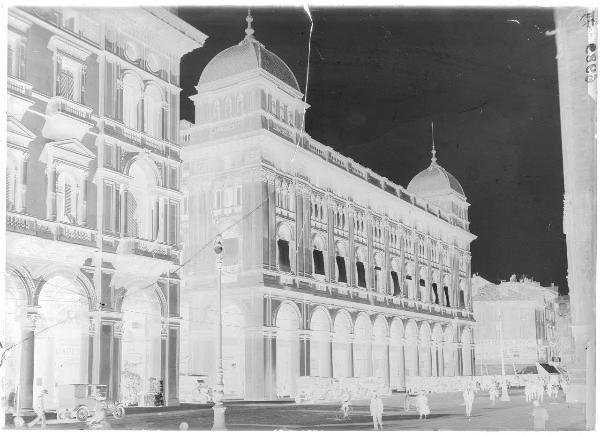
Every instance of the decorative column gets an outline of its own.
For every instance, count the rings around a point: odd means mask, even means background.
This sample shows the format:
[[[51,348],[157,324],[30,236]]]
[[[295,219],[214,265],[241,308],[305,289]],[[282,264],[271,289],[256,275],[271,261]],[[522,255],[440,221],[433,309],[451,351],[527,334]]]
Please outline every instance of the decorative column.
[[[300,356],[300,376],[310,376],[310,331],[305,330],[299,332]]]
[[[347,210],[348,222],[347,220],[348,226],[349,241],[348,260],[347,275],[348,285],[351,287],[356,286],[357,281],[356,276],[356,268],[355,264],[356,260],[355,254],[354,231],[355,223],[354,225],[355,220],[354,211],[352,207],[347,206],[346,209]]]
[[[348,358],[348,371],[347,373],[348,377],[354,377],[354,333],[353,335],[352,333],[348,335],[348,350],[347,354]]]
[[[269,329],[263,332],[264,360],[264,383],[265,381],[264,399],[271,400],[277,398],[276,369],[276,343],[277,337],[276,332]]]
[[[97,314],[90,312],[89,322],[88,327],[88,352],[87,371],[87,375],[88,383],[92,384],[96,382],[94,382],[94,361],[96,356],[95,351],[95,338],[97,335],[98,329]]]
[[[390,373],[390,337],[386,337],[386,340],[384,346],[384,384],[388,390],[389,392],[391,381],[390,383],[391,378]]]
[[[87,219],[86,213],[87,209],[87,178],[88,174],[86,170],[83,175],[81,181],[79,185],[80,198],[78,206],[79,206],[78,215],[79,224],[86,227]]]
[[[406,371],[405,348],[406,341],[403,337],[400,342],[399,358],[398,362],[399,366],[400,379],[399,388],[401,390],[406,388]]]
[[[437,355],[437,342],[433,341],[432,340],[430,349],[431,359],[431,377],[435,377],[439,376],[438,372]]]
[[[367,290],[376,291],[375,284],[374,258],[373,239],[374,219],[371,213],[367,212],[365,215],[365,219],[367,224],[366,232],[367,244],[367,261],[365,265],[366,278],[365,278]]]
[[[383,226],[384,228],[384,286],[385,294],[388,295],[393,294],[393,287],[391,281],[391,270],[390,237],[390,233],[391,229],[389,221],[386,219]]]
[[[34,367],[35,355],[35,331],[39,322],[40,316],[37,311],[37,307],[28,307],[28,311],[22,328],[22,337],[20,361],[20,369],[19,404],[19,409],[31,409],[33,406]]]
[[[54,162],[50,162],[46,168],[47,180],[46,208],[47,212],[46,220],[55,221],[56,219],[56,167]]]

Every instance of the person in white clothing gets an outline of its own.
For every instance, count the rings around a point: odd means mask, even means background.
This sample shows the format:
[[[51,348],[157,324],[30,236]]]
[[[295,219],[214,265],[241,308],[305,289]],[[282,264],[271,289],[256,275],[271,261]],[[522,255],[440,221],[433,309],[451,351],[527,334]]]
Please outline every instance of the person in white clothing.
[[[383,411],[383,403],[377,392],[373,392],[372,397],[370,403],[370,410],[373,420],[374,429],[377,430],[383,429],[382,419]]]

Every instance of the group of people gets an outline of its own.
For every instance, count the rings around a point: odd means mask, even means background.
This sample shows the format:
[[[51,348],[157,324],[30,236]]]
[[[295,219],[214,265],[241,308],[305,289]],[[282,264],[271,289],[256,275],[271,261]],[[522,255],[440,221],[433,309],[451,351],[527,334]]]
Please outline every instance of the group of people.
[[[526,383],[525,386],[524,391],[526,402],[529,403],[533,400],[536,400],[543,404],[544,398],[544,393],[545,391],[549,398],[557,398],[560,385],[557,385],[548,381],[547,384],[542,377],[539,378]]]

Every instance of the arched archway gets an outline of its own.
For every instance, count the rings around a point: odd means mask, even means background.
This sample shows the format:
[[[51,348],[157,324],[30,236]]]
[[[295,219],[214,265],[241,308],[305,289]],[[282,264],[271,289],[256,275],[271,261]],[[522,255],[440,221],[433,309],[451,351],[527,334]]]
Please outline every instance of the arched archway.
[[[280,397],[290,397],[296,392],[296,380],[300,373],[299,358],[299,347],[298,332],[300,324],[300,315],[298,309],[290,303],[283,303],[279,308],[276,315],[275,324],[277,328],[276,349],[276,377],[277,395]]]
[[[444,376],[444,370],[443,347],[443,332],[441,327],[439,323],[436,323],[433,328],[431,337],[432,343],[432,376]]]
[[[63,385],[88,382],[89,318],[89,311],[90,301],[84,289],[73,279],[57,275],[44,282],[37,299],[39,307],[39,321],[35,338],[34,375],[34,398],[41,388],[48,389],[47,404],[48,409],[55,409],[58,404],[58,386]]]
[[[473,362],[472,341],[472,337],[470,328],[464,328],[461,335],[461,358],[462,376],[469,376],[473,375]]]
[[[121,308],[123,315],[123,325],[120,396],[122,401],[129,406],[155,406],[154,398],[159,389],[159,382],[164,380],[161,375],[161,302],[155,291],[155,287],[143,286],[129,288],[122,301]]]
[[[28,302],[28,292],[22,280],[13,272],[9,271],[6,276],[5,287],[4,312],[5,317],[3,322],[1,335],[4,339],[3,343],[4,358],[3,370],[0,371],[2,377],[0,385],[7,396],[12,393],[16,393],[20,380],[21,348],[19,345],[24,338],[22,335],[23,324],[26,318]]]
[[[386,319],[382,316],[377,316],[374,322],[373,329],[372,358],[373,376],[380,378],[384,381],[385,385],[389,385],[389,361],[387,337],[388,337],[388,327]]]
[[[444,376],[455,376],[458,374],[456,370],[456,344],[454,339],[455,337],[455,328],[452,324],[448,324],[444,330],[443,339]]]
[[[371,376],[372,370],[371,351],[372,329],[370,318],[364,313],[359,313],[355,321],[354,334],[354,377],[362,378]]]
[[[431,376],[431,330],[429,324],[426,322],[422,322],[419,332],[419,372],[420,376]]]
[[[294,244],[293,233],[289,225],[285,223],[280,223],[277,229],[277,264],[280,271],[289,272],[293,270],[292,266],[293,266],[295,262],[294,251],[295,253]]]
[[[414,320],[410,320],[406,327],[405,336],[406,338],[405,343],[405,347],[407,371],[408,376],[419,376],[419,371],[418,338],[418,328],[416,323]]]
[[[403,390],[405,387],[405,369],[404,338],[404,328],[402,320],[398,318],[393,318],[390,328],[390,345],[389,349],[390,375],[390,387],[395,390]]]
[[[344,310],[340,310],[337,314],[334,321],[333,350],[332,360],[333,362],[333,378],[339,378],[353,377],[352,344],[351,340],[352,328],[352,323],[351,318],[348,312]]]
[[[327,377],[331,377],[331,344],[330,337],[331,321],[329,314],[325,308],[320,307],[315,309],[312,314],[310,321],[310,328],[311,332],[310,343],[310,376]]]

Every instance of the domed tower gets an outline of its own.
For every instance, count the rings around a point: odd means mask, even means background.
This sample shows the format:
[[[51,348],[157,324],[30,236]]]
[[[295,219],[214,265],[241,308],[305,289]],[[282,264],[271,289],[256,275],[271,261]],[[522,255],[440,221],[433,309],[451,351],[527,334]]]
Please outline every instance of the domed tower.
[[[468,209],[469,205],[463,189],[457,179],[440,165],[437,162],[435,144],[433,141],[433,124],[432,126],[432,154],[431,163],[429,167],[419,173],[412,179],[408,185],[407,190],[439,207],[444,211],[450,213],[463,228],[468,229]]]
[[[252,26],[253,18],[248,12],[246,35],[240,43],[224,50],[215,56],[207,65],[203,71],[196,87],[198,93],[191,97],[195,104],[195,139],[200,140],[218,139],[222,137],[257,128],[271,129],[273,120],[285,128],[280,128],[280,135],[286,135],[289,140],[295,139],[292,130],[303,129],[303,117],[305,104],[302,100],[303,95],[294,74],[281,58],[269,50],[255,38]],[[193,136],[183,140],[193,142]]]

